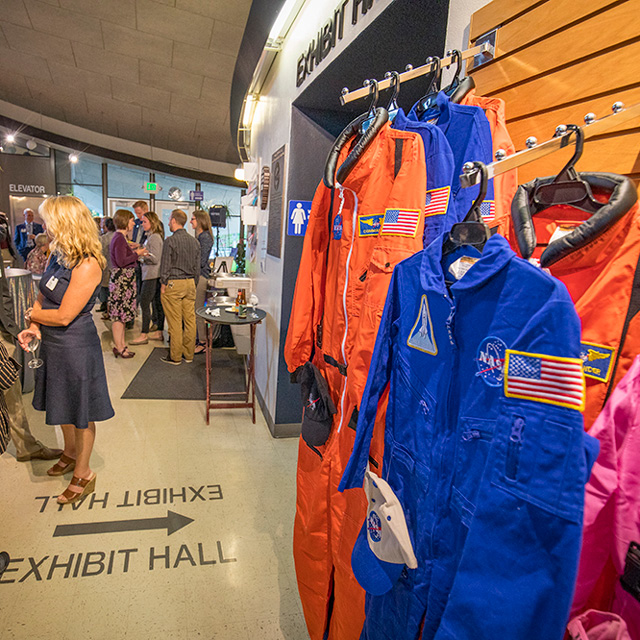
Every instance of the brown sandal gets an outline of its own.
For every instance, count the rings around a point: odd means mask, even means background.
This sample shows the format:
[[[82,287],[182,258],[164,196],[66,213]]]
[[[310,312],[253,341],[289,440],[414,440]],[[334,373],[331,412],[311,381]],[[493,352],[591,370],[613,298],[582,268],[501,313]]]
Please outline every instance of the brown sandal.
[[[79,478],[74,475],[67,488],[57,499],[57,502],[61,504],[66,504],[75,502],[85,496],[95,491],[96,474],[92,472],[92,476],[90,478],[86,479]]]
[[[65,474],[71,471],[75,468],[76,460],[71,458],[67,456],[63,453],[58,461],[51,468],[46,471],[49,476],[60,476]]]

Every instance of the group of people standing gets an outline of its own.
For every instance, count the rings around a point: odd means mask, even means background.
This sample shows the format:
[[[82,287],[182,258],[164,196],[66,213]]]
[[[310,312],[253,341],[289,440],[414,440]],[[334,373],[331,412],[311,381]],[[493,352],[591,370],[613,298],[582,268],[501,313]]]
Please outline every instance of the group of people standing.
[[[197,210],[192,214],[191,223],[197,239],[186,232],[187,214],[178,208],[172,212],[169,222],[170,237],[165,238],[164,225],[155,212],[149,210],[146,201],[134,202],[135,217],[129,210],[117,210],[111,222],[114,230],[103,233],[103,247],[108,264],[103,276],[103,292],[108,285],[108,295],[103,297],[106,301],[106,319],[112,320],[113,346],[114,357],[131,358],[136,354],[126,345],[125,332],[127,325],[135,320],[138,304],[141,308],[142,324],[140,336],[130,341],[131,345],[146,344],[150,340],[164,341],[165,318],[168,326],[170,349],[163,361],[173,365],[192,361],[195,354],[204,352],[204,326],[197,327],[195,309],[204,305],[209,269],[209,258],[213,244],[210,216],[205,211]]]

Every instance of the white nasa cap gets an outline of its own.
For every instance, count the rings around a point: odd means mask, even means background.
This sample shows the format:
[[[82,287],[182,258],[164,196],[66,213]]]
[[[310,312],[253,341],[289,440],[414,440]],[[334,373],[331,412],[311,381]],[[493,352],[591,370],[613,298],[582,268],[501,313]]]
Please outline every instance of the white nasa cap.
[[[405,565],[411,569],[417,568],[418,564],[413,549],[402,507],[397,497],[387,482],[369,470],[365,471],[364,487],[368,502],[367,516],[354,547],[352,554],[352,568],[359,583],[371,595],[382,595],[391,589],[399,577]]]

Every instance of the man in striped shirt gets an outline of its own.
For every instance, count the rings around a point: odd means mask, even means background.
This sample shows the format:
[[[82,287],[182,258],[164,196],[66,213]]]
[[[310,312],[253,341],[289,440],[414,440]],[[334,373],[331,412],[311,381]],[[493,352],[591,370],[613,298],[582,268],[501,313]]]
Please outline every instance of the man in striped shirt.
[[[169,364],[180,365],[183,357],[187,363],[192,362],[194,356],[196,335],[195,299],[196,287],[200,272],[200,243],[183,229],[187,219],[186,213],[179,208],[172,212],[168,227],[174,234],[164,241],[160,270],[161,298],[168,325],[170,344],[170,353],[161,359]]]

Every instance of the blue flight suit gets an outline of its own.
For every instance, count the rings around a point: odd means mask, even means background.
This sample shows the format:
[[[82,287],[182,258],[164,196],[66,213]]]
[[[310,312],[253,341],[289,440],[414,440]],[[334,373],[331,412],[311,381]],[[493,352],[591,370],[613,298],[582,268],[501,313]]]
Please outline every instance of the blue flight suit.
[[[479,185],[462,189],[459,179],[464,163],[478,161],[488,164],[493,161],[493,152],[491,130],[488,120],[482,108],[470,105],[463,105],[452,103],[449,96],[441,91],[438,95],[434,107],[418,115],[417,104],[413,106],[408,115],[409,120],[427,122],[436,125],[445,135],[454,156],[454,175],[451,193],[454,207],[450,207],[449,212],[445,220],[444,230],[449,230],[454,223],[462,220],[468,212],[479,193]],[[495,218],[495,201],[493,179],[488,182],[487,192],[481,208],[486,222],[491,226],[492,214]]]
[[[552,394],[548,401],[506,397],[517,373],[504,358],[560,359],[560,366],[574,367],[580,356],[580,322],[564,284],[516,256],[502,236],[494,235],[487,243],[482,254],[467,246],[443,258],[441,238],[395,267],[360,408],[355,445],[340,485],[341,490],[362,486],[378,402],[389,383],[382,478],[387,480],[403,507],[419,568],[405,568],[395,585],[382,596],[367,595],[363,639],[486,640],[561,640],[567,620],[577,569],[582,529],[584,487],[597,452],[597,441],[584,432],[581,411],[564,405],[564,396]],[[447,288],[444,274],[460,255],[480,257],[467,273]],[[576,375],[579,401],[584,397],[583,372],[579,366]]]
[[[431,242],[445,230],[445,224],[450,228],[457,216],[447,215],[449,207],[453,207],[451,195],[451,186],[459,182],[459,174],[455,174],[455,158],[445,135],[436,125],[407,118],[403,110],[399,108],[391,128],[418,133],[424,142],[425,154],[427,186],[427,196],[425,205],[424,246],[428,246]]]

